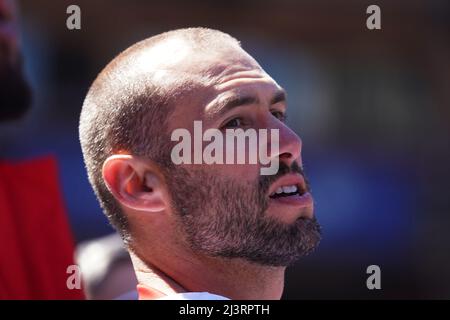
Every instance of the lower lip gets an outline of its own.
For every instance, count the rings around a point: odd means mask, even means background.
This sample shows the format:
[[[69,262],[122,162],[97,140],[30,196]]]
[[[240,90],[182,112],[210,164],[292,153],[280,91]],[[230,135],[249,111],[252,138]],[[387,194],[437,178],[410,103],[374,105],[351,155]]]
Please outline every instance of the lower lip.
[[[295,207],[299,208],[310,207],[313,205],[313,200],[312,195],[308,192],[302,195],[295,195],[284,197],[274,198],[270,198],[270,202],[278,204],[286,205]]]

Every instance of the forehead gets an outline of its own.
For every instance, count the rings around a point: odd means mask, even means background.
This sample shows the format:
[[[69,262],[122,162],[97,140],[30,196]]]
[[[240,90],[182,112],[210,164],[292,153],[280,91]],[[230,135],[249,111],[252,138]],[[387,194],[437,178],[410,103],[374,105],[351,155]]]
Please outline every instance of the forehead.
[[[187,72],[193,75],[197,82],[194,89],[189,92],[176,107],[169,123],[169,127],[174,128],[185,127],[189,127],[189,122],[192,124],[194,120],[201,120],[206,112],[217,103],[232,96],[252,95],[262,101],[272,99],[273,93],[282,89],[261,67],[254,59],[241,48],[232,48],[232,50],[227,50],[209,55],[201,55],[192,60],[180,70],[185,74]]]

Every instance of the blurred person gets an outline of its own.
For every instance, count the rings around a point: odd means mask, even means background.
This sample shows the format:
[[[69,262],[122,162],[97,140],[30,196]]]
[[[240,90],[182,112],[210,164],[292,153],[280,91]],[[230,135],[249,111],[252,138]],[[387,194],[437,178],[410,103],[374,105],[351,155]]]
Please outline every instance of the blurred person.
[[[88,90],[80,116],[80,140],[89,179],[106,215],[121,235],[131,255],[138,282],[139,299],[281,299],[284,287],[285,269],[317,246],[320,240],[320,227],[314,215],[312,197],[302,168],[301,139],[284,123],[287,106],[285,92],[241,46],[238,40],[222,32],[204,28],[189,28],[167,32],[142,41],[128,48],[105,67]],[[260,175],[261,164],[174,164],[170,155],[175,143],[171,139],[171,133],[180,128],[192,133],[195,119],[203,122],[203,130],[214,128],[223,132],[227,129],[277,129],[279,133],[279,152],[270,156],[279,161],[279,170],[273,175]]]
[[[0,121],[13,120],[20,119],[30,106],[31,102],[31,91],[22,71],[22,57],[19,50],[17,35],[16,22],[13,13],[13,1],[0,0],[0,85]]]
[[[137,282],[133,267],[128,252],[125,248],[122,240],[116,232],[112,234],[80,243],[77,247],[76,254],[76,261],[80,268],[83,278],[84,290],[87,298],[93,300],[109,300],[114,299],[133,300],[137,299],[137,295],[136,288]]]
[[[44,157],[22,161],[8,161],[5,154],[0,157],[0,299],[79,299],[84,297],[81,289],[69,290],[66,282],[69,275],[66,272],[68,267],[74,264],[74,246],[60,189],[56,160],[52,157]],[[31,91],[22,71],[22,58],[19,49],[15,17],[15,2],[7,0],[0,0],[0,125],[20,120],[31,105]]]

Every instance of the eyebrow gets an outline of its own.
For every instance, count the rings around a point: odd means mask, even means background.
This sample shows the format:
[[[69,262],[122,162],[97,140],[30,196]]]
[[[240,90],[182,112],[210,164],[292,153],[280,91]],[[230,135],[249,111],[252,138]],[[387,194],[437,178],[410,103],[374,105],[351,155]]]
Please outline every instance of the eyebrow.
[[[272,105],[281,102],[285,102],[287,98],[286,95],[286,93],[284,89],[281,89],[277,90],[273,98],[272,99],[270,104]]]
[[[229,111],[234,108],[247,105],[255,104],[259,103],[258,97],[252,95],[248,95],[234,94],[222,100],[216,105],[208,113],[208,117],[219,116]],[[275,93],[270,102],[270,106],[277,103],[286,101],[286,93],[284,89],[278,89]]]

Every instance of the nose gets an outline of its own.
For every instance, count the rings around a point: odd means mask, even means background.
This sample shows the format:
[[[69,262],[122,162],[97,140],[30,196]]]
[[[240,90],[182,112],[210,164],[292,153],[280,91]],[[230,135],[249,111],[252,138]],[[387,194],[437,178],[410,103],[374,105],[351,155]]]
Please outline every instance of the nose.
[[[280,162],[282,162],[290,167],[294,161],[298,161],[298,164],[301,168],[302,164],[301,153],[302,145],[302,141],[300,137],[291,129],[285,124],[280,121],[277,127],[279,131],[279,148],[278,153],[272,155],[272,157],[278,157]]]

